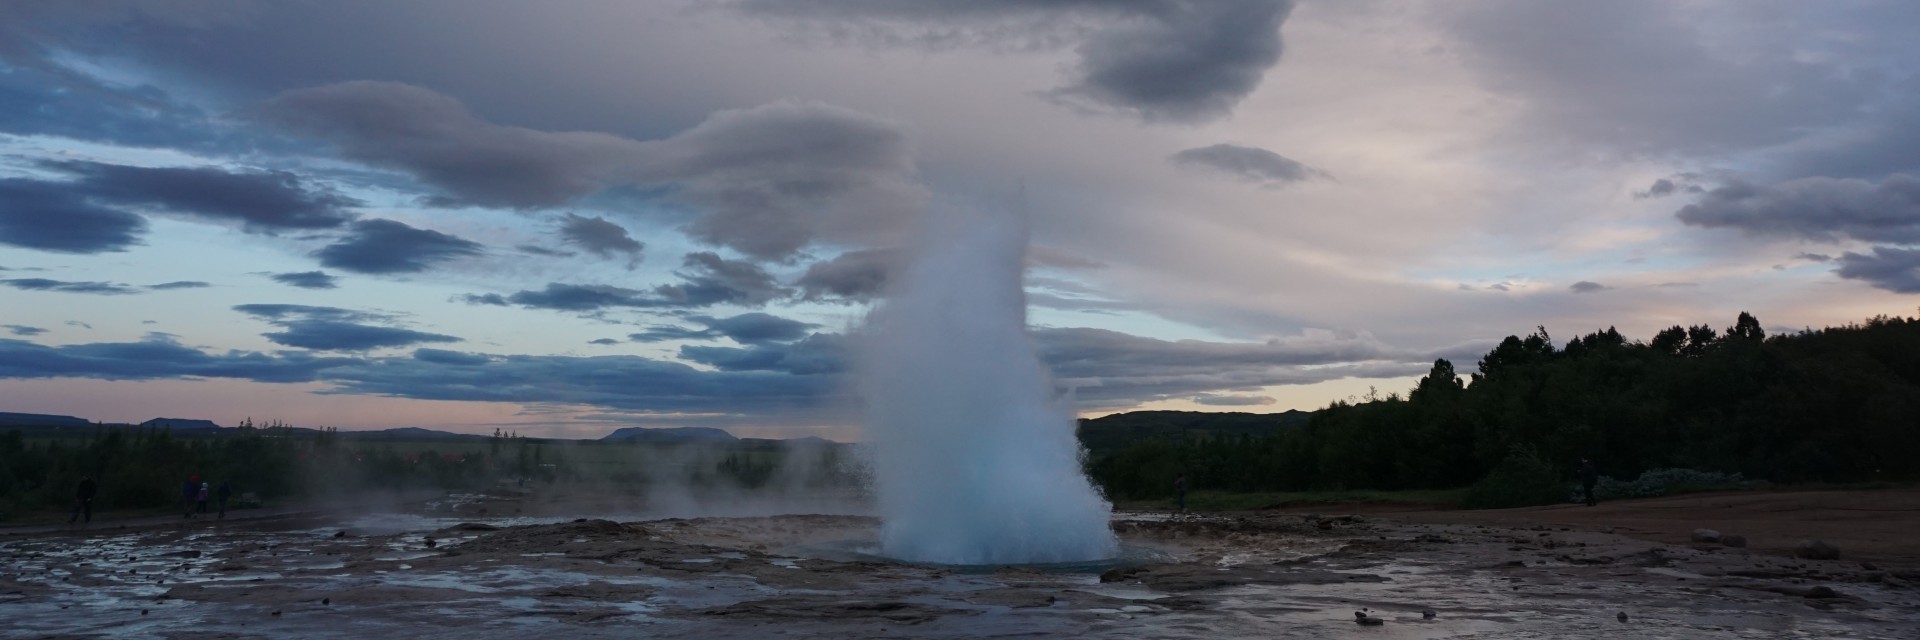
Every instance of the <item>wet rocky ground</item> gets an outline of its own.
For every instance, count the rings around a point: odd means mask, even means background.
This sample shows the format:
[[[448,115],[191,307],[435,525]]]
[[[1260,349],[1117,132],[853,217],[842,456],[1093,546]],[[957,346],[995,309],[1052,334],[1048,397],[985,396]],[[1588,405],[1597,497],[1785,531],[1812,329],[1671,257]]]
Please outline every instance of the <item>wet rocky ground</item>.
[[[1920,567],[1795,558],[1714,544],[1666,544],[1571,528],[1402,523],[1370,516],[1117,514],[1115,525],[1131,561],[1069,568],[917,566],[883,561],[851,551],[873,537],[878,522],[858,516],[788,516],[693,519],[591,518],[489,518],[460,515],[304,516],[0,536],[0,636],[11,638],[311,638],[676,637],[725,638],[815,637],[1422,638],[1920,638]]]

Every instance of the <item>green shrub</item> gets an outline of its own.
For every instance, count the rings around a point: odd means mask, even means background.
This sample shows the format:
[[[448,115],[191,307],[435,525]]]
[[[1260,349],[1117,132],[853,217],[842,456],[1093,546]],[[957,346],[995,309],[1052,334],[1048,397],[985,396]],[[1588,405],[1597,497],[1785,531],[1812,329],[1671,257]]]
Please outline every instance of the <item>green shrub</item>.
[[[1630,482],[1603,476],[1596,483],[1594,492],[1596,499],[1605,500],[1652,497],[1693,492],[1747,489],[1752,484],[1737,472],[1732,474],[1676,468],[1647,470]],[[1577,482],[1568,488],[1574,500],[1584,499],[1583,487]]]
[[[1558,503],[1566,499],[1563,480],[1559,472],[1530,447],[1514,447],[1500,463],[1484,478],[1470,487],[1463,500],[1463,506],[1470,509],[1485,509],[1519,507]]]

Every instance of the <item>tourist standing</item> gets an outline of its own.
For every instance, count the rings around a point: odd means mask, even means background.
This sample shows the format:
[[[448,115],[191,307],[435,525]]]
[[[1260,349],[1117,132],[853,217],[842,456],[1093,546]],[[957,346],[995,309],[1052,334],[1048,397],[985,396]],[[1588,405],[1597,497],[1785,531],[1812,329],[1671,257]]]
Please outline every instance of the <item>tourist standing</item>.
[[[193,475],[183,483],[181,491],[181,501],[183,512],[183,518],[192,518],[195,499],[198,493],[197,480],[197,475]]]
[[[97,484],[90,475],[85,477],[77,484],[76,497],[76,502],[69,520],[69,524],[73,524],[77,521],[82,521],[83,525],[90,524],[92,507],[92,503],[97,490]]]
[[[197,512],[205,515],[208,511],[208,504],[210,496],[210,488],[208,483],[203,482],[198,487],[195,495],[197,506]]]
[[[1597,469],[1591,459],[1582,458],[1579,470],[1580,481],[1583,488],[1585,504],[1589,506],[1597,506],[1597,501],[1594,492],[1598,477]]]
[[[1184,513],[1186,510],[1186,498],[1188,486],[1188,481],[1186,476],[1183,472],[1174,480],[1174,488],[1176,492],[1178,511]]]
[[[224,519],[231,493],[230,479],[224,479],[217,489],[218,511],[218,519]]]

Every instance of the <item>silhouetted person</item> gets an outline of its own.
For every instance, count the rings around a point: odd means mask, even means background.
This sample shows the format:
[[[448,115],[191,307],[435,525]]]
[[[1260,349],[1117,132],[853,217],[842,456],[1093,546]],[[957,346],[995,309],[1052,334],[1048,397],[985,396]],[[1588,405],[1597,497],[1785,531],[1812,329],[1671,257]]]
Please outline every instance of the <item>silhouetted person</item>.
[[[76,497],[76,502],[69,520],[69,525],[81,520],[85,524],[90,524],[92,507],[92,503],[97,490],[97,484],[90,476],[86,476],[77,484]]]
[[[1179,512],[1186,512],[1186,499],[1188,484],[1187,478],[1185,474],[1181,474],[1174,480],[1174,488],[1176,493],[1177,505]]]
[[[223,480],[217,490],[218,510],[220,519],[224,519],[231,493],[230,480]]]
[[[1588,507],[1598,505],[1594,493],[1594,489],[1598,479],[1598,472],[1593,462],[1589,459],[1583,458],[1578,471],[1580,480],[1583,488],[1585,502]]]
[[[210,496],[210,488],[208,484],[204,482],[200,484],[195,492],[195,499],[198,513],[205,514],[208,512],[208,504]]]
[[[198,490],[197,475],[191,477],[183,483],[181,491],[181,501],[183,512],[183,518],[190,518],[192,517]]]

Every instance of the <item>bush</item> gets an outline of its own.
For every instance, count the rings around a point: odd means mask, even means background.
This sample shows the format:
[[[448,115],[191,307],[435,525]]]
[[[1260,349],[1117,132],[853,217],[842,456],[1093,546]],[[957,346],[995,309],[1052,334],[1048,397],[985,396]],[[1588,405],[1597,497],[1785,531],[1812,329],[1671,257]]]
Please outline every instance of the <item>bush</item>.
[[[1632,481],[1624,481],[1602,476],[1595,484],[1594,494],[1597,499],[1606,500],[1653,497],[1691,492],[1746,489],[1752,484],[1739,473],[1732,474],[1677,468],[1649,469]],[[1568,488],[1573,501],[1584,500],[1583,488],[1577,481]]]
[[[1515,447],[1487,476],[1469,488],[1463,500],[1463,506],[1469,509],[1509,508],[1558,503],[1565,499],[1562,477],[1556,469],[1531,448]]]

